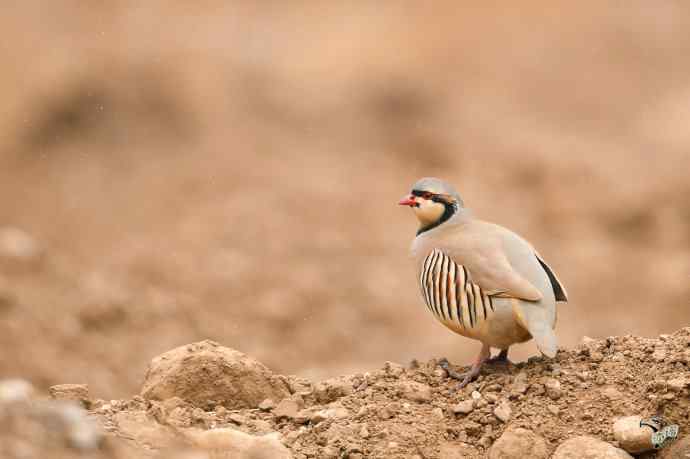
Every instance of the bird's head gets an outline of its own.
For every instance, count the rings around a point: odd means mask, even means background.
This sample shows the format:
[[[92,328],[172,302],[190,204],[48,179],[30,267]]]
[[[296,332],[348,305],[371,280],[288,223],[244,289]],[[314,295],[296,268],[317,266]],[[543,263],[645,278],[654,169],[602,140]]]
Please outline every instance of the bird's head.
[[[456,213],[463,205],[462,199],[456,190],[452,186],[441,180],[436,178],[422,178],[414,184],[409,195],[401,200],[398,204],[411,207],[420,223],[420,228],[418,234],[433,228],[441,224],[446,221]]]

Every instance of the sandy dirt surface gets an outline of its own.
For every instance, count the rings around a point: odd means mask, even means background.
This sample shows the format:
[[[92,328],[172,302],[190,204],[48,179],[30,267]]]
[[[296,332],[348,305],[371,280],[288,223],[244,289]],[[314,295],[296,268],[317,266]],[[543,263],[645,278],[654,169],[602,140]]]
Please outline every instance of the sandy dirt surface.
[[[57,383],[87,383],[96,399],[126,398],[139,390],[150,358],[182,344],[210,339],[253,356],[277,372],[316,380],[380,368],[381,362],[446,357],[455,364],[468,363],[480,346],[443,329],[422,306],[407,249],[416,229],[412,214],[394,204],[420,175],[438,175],[454,183],[476,214],[519,231],[537,247],[567,286],[571,300],[560,308],[557,332],[561,344],[572,348],[583,337],[669,334],[690,319],[690,135],[690,10],[681,2],[608,4],[590,1],[557,7],[550,2],[532,1],[507,9],[440,1],[432,7],[405,2],[343,2],[328,6],[307,2],[204,2],[188,6],[160,1],[95,4],[26,1],[3,6],[0,91],[0,376],[25,378],[41,391]],[[408,376],[432,385],[435,403],[453,403],[459,396],[444,393],[442,378],[414,370]],[[519,362],[536,352],[528,343],[512,354]]]
[[[167,352],[150,362],[141,394],[125,400],[91,400],[85,387],[61,386],[50,390],[56,401],[6,401],[8,392],[0,383],[0,452],[5,457],[49,457],[140,458],[216,459],[397,458],[403,459],[506,458],[560,459],[617,457],[633,458],[620,448],[631,449],[630,437],[620,436],[613,423],[626,416],[661,416],[665,423],[679,426],[682,438],[663,447],[660,455],[651,450],[637,457],[680,459],[690,450],[686,435],[690,425],[690,327],[657,338],[613,337],[601,340],[587,339],[572,350],[560,350],[555,359],[534,358],[516,365],[488,365],[476,381],[461,390],[433,360],[405,365],[389,362],[377,370],[314,382],[298,377],[272,374],[264,365],[250,357],[211,341],[189,344]],[[65,407],[41,404],[67,403],[64,399],[73,399],[90,409],[83,419],[55,414]],[[653,430],[639,426],[639,418],[633,425],[648,441]],[[105,437],[92,432],[88,426],[100,426]]]

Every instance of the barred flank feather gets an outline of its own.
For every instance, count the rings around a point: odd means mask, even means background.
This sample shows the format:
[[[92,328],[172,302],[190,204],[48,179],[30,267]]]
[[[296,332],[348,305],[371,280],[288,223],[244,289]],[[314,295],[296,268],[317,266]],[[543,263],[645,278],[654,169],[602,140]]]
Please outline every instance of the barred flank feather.
[[[438,320],[454,322],[465,328],[474,328],[486,320],[494,311],[493,303],[490,297],[485,294],[480,286],[471,282],[467,271],[464,266],[456,264],[449,256],[435,248],[424,260],[419,279],[422,296],[428,308]]]

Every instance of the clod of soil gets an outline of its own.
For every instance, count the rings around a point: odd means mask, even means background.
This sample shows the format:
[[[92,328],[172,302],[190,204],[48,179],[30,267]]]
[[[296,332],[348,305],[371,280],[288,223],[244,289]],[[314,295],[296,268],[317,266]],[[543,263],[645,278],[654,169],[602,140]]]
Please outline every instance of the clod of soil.
[[[240,352],[207,340],[175,348],[153,359],[149,366],[141,393],[145,399],[163,401],[173,397],[177,397],[197,407],[210,408],[220,405],[230,409],[255,408],[265,399],[281,400],[290,394],[289,390],[284,378],[276,376],[264,365]]]

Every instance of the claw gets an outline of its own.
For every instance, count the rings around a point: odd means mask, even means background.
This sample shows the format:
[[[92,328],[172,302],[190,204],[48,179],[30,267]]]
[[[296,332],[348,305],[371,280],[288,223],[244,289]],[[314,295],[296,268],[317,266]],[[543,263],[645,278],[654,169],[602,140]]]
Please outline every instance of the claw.
[[[460,389],[465,387],[479,375],[482,365],[490,357],[490,350],[488,345],[483,345],[483,346],[474,364],[470,368],[470,370],[464,373],[460,373],[451,368],[447,359],[443,358],[439,360],[438,365],[445,370],[449,377],[462,381],[458,384],[457,389]],[[507,357],[507,350],[505,350],[505,355],[504,357]],[[502,350],[499,357],[504,353]]]
[[[449,363],[446,358],[442,358],[438,363],[441,368],[446,371],[447,375],[451,378],[460,380],[464,382],[467,375],[467,373],[460,373],[451,368]]]
[[[479,369],[475,372],[471,371],[464,373],[464,377],[460,383],[456,386],[456,390],[459,390],[464,388],[465,387],[476,378],[479,374]]]

